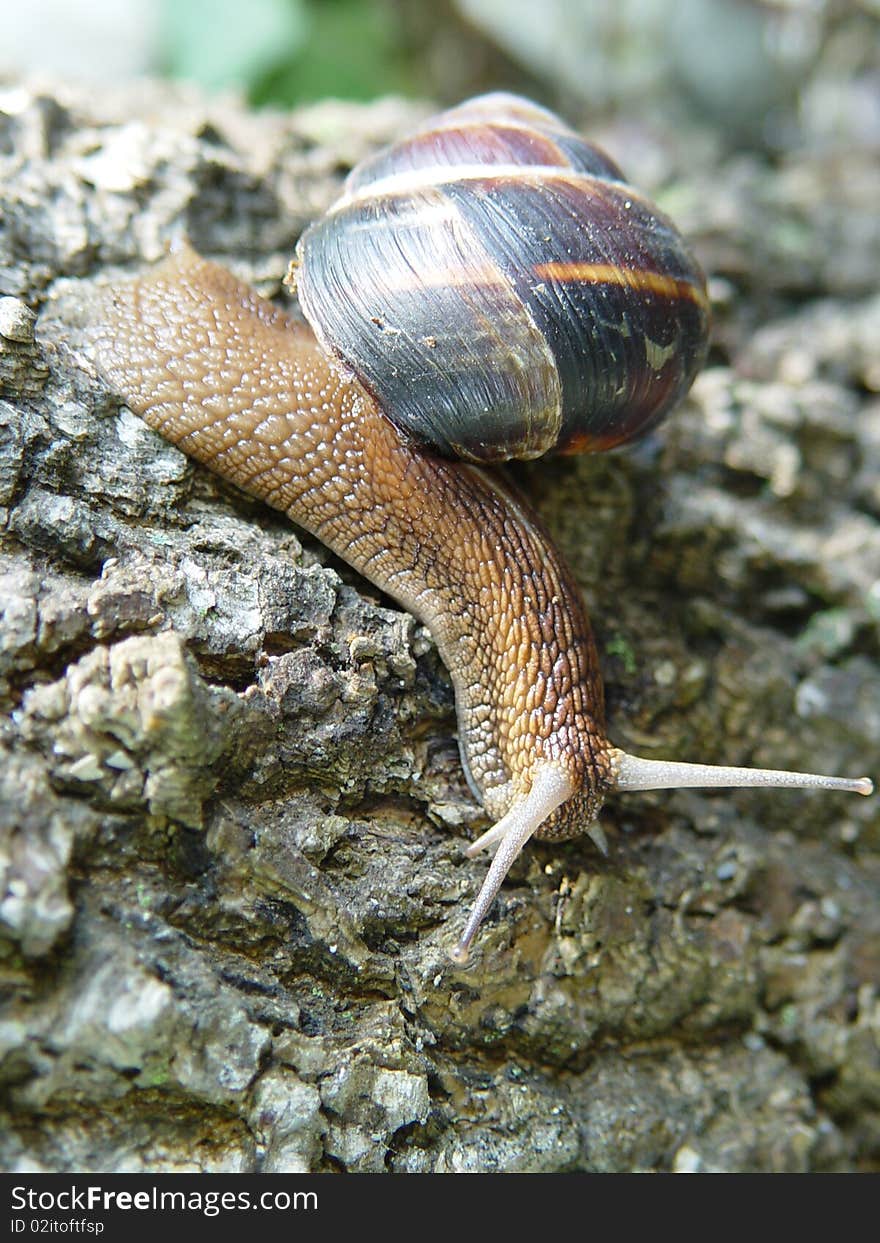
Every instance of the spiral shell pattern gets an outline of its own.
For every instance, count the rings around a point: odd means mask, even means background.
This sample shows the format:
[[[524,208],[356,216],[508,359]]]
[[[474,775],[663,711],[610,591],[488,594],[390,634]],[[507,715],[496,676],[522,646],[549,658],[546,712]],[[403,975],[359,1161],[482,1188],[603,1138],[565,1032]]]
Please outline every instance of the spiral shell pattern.
[[[615,164],[551,113],[515,96],[494,93],[462,104],[352,171],[338,202],[299,239],[296,282],[301,304],[321,343],[340,358],[404,435],[447,455],[479,462],[606,449],[635,438],[662,418],[685,394],[705,356],[710,316],[703,274],[670,220],[625,181]]]

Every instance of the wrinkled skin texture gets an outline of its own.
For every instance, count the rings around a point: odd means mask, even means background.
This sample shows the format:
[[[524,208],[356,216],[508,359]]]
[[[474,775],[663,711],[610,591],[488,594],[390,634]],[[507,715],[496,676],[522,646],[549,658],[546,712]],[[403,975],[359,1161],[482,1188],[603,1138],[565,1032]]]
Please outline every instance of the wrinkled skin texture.
[[[466,769],[486,810],[500,819],[529,788],[536,764],[544,760],[561,767],[577,797],[569,799],[537,832],[551,838],[578,836],[593,819],[610,776],[603,726],[603,697],[596,650],[577,587],[526,499],[517,496],[501,474],[427,453],[404,440],[362,389],[319,347],[310,330],[262,300],[220,266],[206,261],[187,246],[178,246],[169,258],[99,300],[84,335],[103,379],[155,430],[218,474],[290,516],[427,625],[456,688],[459,739]]]

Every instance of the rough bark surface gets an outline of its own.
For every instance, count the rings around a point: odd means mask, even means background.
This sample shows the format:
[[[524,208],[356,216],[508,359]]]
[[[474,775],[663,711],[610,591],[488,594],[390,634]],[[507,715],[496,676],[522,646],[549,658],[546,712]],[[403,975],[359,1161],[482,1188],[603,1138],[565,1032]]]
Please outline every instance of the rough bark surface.
[[[878,801],[823,794],[656,794],[615,799],[603,817],[612,852],[602,859],[587,841],[525,851],[465,972],[446,957],[487,866],[461,849],[486,824],[460,773],[450,684],[427,634],[285,521],[196,468],[109,397],[78,348],[76,324],[90,288],[157,258],[177,232],[275,297],[300,227],[331,198],[340,170],[412,121],[416,110],[395,104],[259,116],[163,87],[104,96],[8,83],[0,92],[0,783],[1,1162],[5,1169],[295,1171],[852,1170],[880,1165],[880,821]],[[718,324],[712,362],[668,427],[629,453],[520,468],[583,585],[602,647],[612,739],[640,754],[880,775],[880,372],[877,365],[880,167],[861,153],[806,147],[770,164],[627,126],[603,136],[634,180],[647,143],[654,182],[712,274]]]

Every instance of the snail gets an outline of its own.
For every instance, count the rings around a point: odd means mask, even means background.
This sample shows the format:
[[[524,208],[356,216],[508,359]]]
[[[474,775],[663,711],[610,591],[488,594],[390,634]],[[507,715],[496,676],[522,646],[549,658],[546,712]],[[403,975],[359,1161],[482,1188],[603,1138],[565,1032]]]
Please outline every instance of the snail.
[[[462,965],[512,863],[531,837],[562,839],[588,832],[602,845],[596,815],[609,792],[693,786],[811,786],[870,794],[870,780],[648,760],[625,754],[606,738],[599,660],[579,590],[541,521],[494,463],[515,457],[604,450],[631,440],[653,427],[685,395],[706,353],[710,313],[704,276],[671,222],[627,181],[612,161],[547,110],[517,97],[496,92],[449,110],[351,171],[339,200],[301,236],[288,278],[308,323],[291,317],[183,243],[160,263],[106,298],[94,329],[96,365],[106,381],[152,428],[223,476],[287,514],[428,626],[453,681],[463,772],[495,824],[467,849],[498,848],[451,958]]]

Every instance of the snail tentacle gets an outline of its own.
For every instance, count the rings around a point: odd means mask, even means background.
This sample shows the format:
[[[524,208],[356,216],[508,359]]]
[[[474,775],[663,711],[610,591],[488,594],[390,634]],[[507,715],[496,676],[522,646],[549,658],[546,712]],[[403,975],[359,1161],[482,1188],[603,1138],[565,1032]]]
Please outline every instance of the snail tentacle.
[[[470,847],[467,853],[471,855],[484,846],[501,841],[473,907],[462,936],[449,955],[460,966],[467,961],[471,943],[490,908],[508,872],[528,841],[550,815],[574,793],[573,784],[569,776],[556,765],[548,763],[540,767],[534,775],[529,793],[512,807],[496,826]]]
[[[630,755],[617,749],[611,749],[610,757],[618,792],[682,788],[752,788],[759,787],[808,789],[817,788],[856,793],[867,796],[873,793],[873,783],[868,777],[848,778],[781,770],[707,765],[672,761],[647,759]]]

